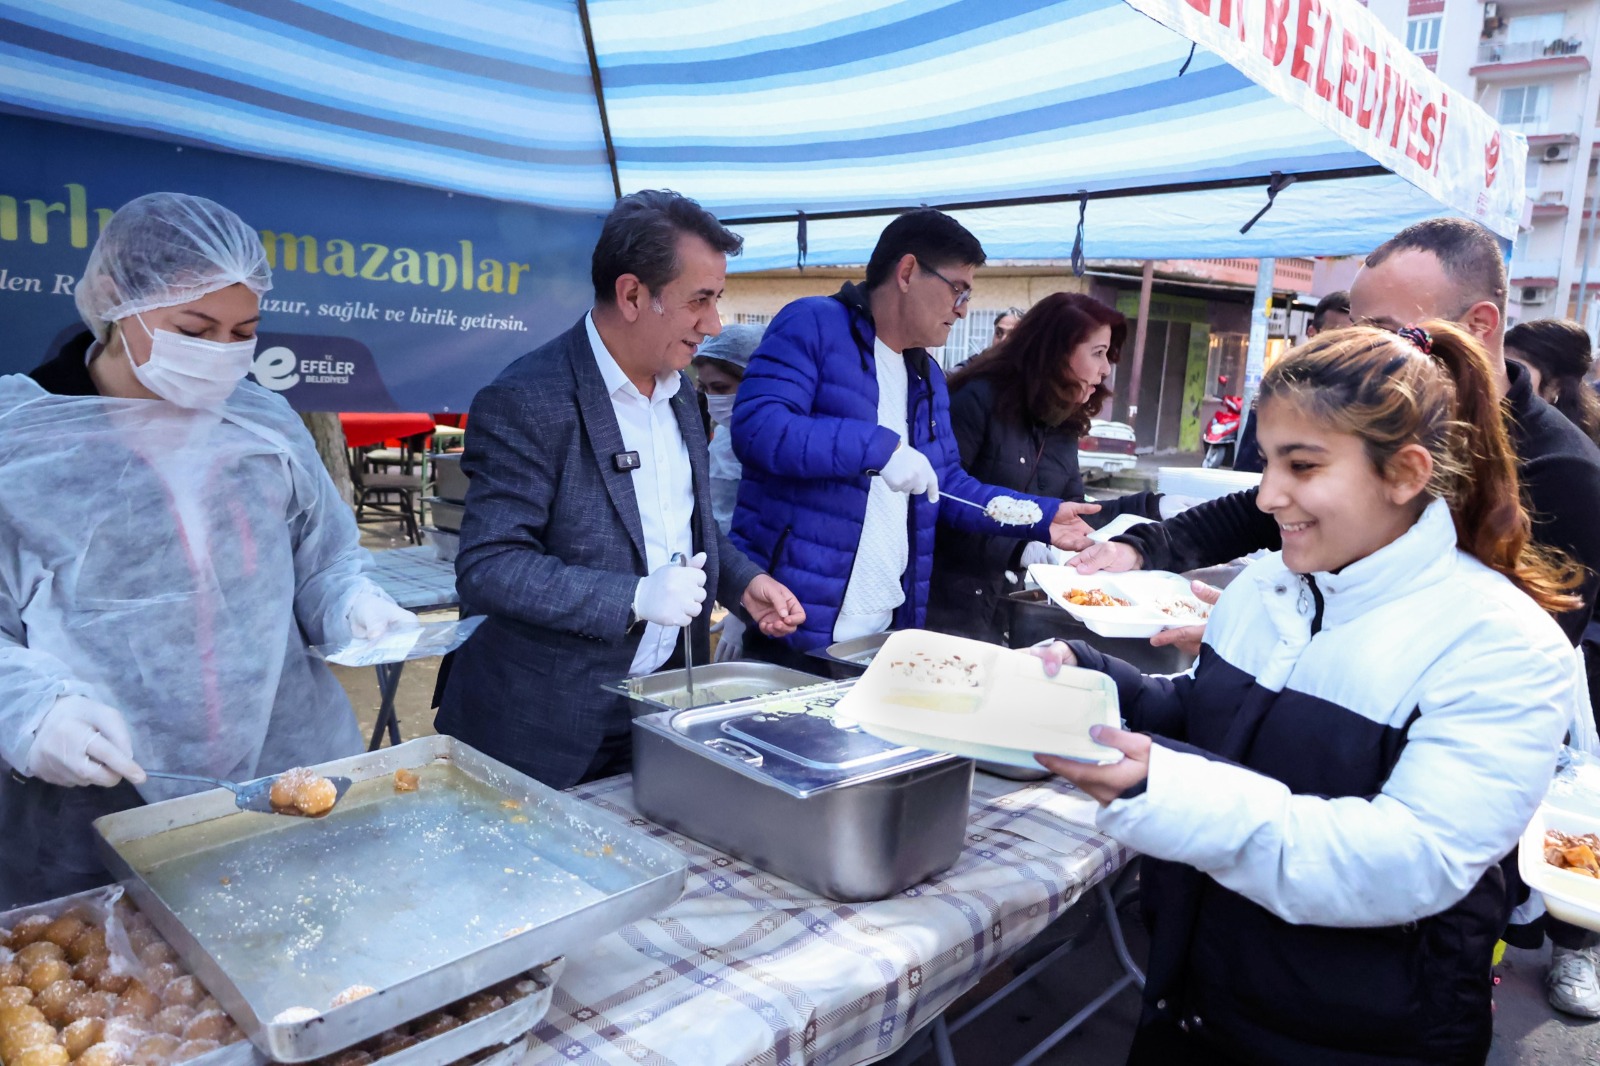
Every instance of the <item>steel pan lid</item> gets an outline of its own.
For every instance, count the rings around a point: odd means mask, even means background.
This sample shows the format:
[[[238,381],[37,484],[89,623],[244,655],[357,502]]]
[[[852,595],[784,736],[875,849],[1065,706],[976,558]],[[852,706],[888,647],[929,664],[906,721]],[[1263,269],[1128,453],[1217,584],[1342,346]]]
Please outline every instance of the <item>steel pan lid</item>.
[[[848,681],[736,703],[652,715],[636,721],[643,727],[669,735],[677,742],[798,796],[883,778],[953,758],[946,754],[893,744],[865,733],[852,722],[833,718],[832,707],[854,682]]]

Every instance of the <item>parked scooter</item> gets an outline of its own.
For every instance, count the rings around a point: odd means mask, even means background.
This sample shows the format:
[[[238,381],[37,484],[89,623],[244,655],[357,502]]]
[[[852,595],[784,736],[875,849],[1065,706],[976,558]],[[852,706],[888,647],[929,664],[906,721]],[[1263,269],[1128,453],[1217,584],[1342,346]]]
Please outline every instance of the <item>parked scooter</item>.
[[[1219,375],[1218,381],[1219,391],[1222,395],[1222,403],[1203,432],[1202,439],[1206,449],[1202,464],[1203,468],[1232,468],[1242,421],[1243,399],[1241,395],[1229,395],[1225,393],[1229,378],[1225,375]]]

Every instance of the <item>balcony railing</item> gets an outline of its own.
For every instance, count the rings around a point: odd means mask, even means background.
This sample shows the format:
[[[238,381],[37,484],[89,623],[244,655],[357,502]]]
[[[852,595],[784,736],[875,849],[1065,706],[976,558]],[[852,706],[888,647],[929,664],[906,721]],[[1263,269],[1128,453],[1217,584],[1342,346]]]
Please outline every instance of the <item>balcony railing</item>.
[[[1517,279],[1553,278],[1559,275],[1559,258],[1538,259],[1513,257],[1508,273],[1514,284]]]
[[[1583,42],[1573,36],[1546,42],[1522,42],[1512,43],[1491,41],[1480,44],[1478,54],[1478,64],[1500,63],[1519,63],[1548,58],[1558,58],[1582,54],[1584,47]]]

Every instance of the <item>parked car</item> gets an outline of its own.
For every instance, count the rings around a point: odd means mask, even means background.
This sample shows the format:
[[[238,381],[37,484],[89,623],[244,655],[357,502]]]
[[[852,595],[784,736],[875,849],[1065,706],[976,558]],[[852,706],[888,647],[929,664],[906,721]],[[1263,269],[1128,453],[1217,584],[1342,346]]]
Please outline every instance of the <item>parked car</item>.
[[[1091,423],[1090,432],[1079,440],[1079,462],[1080,470],[1085,479],[1107,479],[1136,467],[1136,435],[1133,427],[1125,423],[1095,418]]]

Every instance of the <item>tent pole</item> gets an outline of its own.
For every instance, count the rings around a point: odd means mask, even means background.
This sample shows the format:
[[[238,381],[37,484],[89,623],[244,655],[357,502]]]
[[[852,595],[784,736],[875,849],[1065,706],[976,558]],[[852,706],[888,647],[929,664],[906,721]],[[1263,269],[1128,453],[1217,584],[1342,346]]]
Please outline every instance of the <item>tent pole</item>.
[[[1263,377],[1275,272],[1275,258],[1263,258],[1259,260],[1258,273],[1248,339],[1247,359],[1242,392],[1242,413],[1241,426],[1253,406],[1255,394]]]
[[[577,0],[577,7],[590,69],[608,164],[612,181],[615,199],[621,200],[622,192],[615,149],[610,129],[601,76],[589,15],[587,0]]]
[[[1148,316],[1153,284],[1153,273],[1154,261],[1148,259],[1143,262],[1138,312],[1126,393],[1127,399],[1128,423],[1136,428],[1145,348],[1148,332]]]

